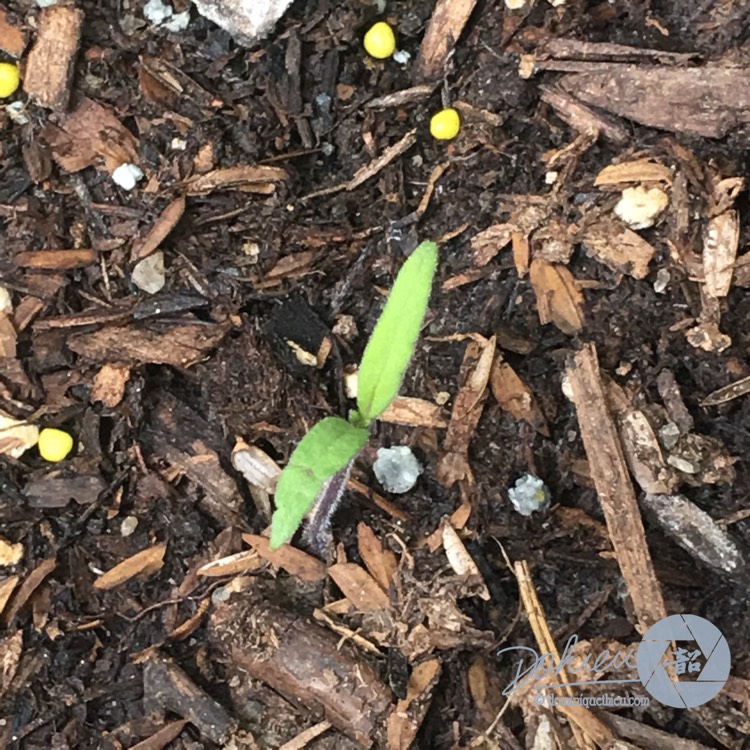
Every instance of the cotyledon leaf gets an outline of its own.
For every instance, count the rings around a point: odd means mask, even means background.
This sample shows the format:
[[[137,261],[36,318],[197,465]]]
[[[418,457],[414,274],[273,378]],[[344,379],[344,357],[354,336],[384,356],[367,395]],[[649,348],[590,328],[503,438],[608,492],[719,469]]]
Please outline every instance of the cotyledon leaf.
[[[434,242],[426,241],[418,246],[404,264],[398,274],[384,308],[365,350],[359,369],[357,402],[359,411],[365,424],[369,424],[383,412],[397,395],[405,372],[412,356],[429,300],[438,256],[438,248]]]
[[[273,514],[270,547],[275,549],[291,539],[325,483],[330,477],[343,468],[362,450],[369,436],[368,430],[351,424],[337,417],[327,417],[319,422],[307,433],[294,450],[287,466],[280,475],[275,495],[276,510]]]

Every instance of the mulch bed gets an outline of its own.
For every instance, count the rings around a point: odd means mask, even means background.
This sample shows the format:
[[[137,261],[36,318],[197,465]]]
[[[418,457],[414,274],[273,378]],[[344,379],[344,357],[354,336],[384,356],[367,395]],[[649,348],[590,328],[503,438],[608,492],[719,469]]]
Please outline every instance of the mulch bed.
[[[742,2],[531,2],[514,11],[497,2],[393,1],[381,16],[374,2],[295,2],[267,38],[247,48],[193,10],[188,28],[174,33],[145,20],[141,1],[81,2],[42,10],[29,0],[9,0],[0,7],[0,57],[21,64],[23,88],[0,107],[0,746],[11,748],[424,748],[429,750],[563,747],[742,748],[750,735],[750,617],[745,566],[750,540],[747,422],[750,418],[748,200],[744,179],[750,165],[750,20]],[[297,442],[319,418],[354,408],[346,387],[400,266],[421,239],[440,244],[440,265],[422,336],[398,399],[357,461],[323,561],[300,541],[275,551],[266,542],[276,478]],[[579,656],[628,651],[656,621],[677,612],[703,616],[725,634],[732,672],[719,696],[701,706],[551,707],[537,704],[528,685],[508,692],[517,670],[510,647],[560,653],[575,635]],[[378,447],[410,445],[425,469],[414,490],[389,495],[371,470]],[[391,22],[409,62],[374,61],[362,51],[362,34],[381,17]],[[527,517],[515,512],[507,492],[526,473],[543,479],[552,501]],[[76,440],[72,456],[52,465],[38,454],[35,428],[63,428]],[[430,116],[447,104],[461,112],[462,132],[450,143],[429,136]],[[124,163],[138,166],[131,191],[111,177]],[[632,670],[620,694],[649,695]]]

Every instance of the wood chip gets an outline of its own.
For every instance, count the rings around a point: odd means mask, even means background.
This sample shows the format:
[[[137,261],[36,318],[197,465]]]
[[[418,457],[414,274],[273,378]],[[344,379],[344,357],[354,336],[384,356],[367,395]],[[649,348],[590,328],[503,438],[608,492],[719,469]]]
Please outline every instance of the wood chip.
[[[617,559],[638,620],[638,628],[641,633],[666,616],[666,608],[647,545],[642,520],[615,425],[607,407],[607,401],[594,346],[589,344],[569,360],[566,372],[571,387],[584,447]]]
[[[649,272],[649,265],[657,250],[649,243],[634,231],[615,220],[604,220],[590,225],[584,229],[579,238],[584,249],[588,255],[594,257],[608,267],[617,272],[627,274],[639,279],[645,278]]]
[[[11,684],[17,670],[23,648],[23,631],[20,629],[0,640],[0,701],[2,701]]]
[[[575,694],[570,684],[572,680],[561,658],[548,624],[546,614],[538,596],[528,563],[523,559],[514,564],[513,571],[518,583],[521,600],[528,617],[540,653],[553,655],[554,663],[560,666],[541,675],[541,679],[535,681],[538,688],[545,679],[564,684],[563,690],[566,696],[571,697]],[[577,705],[564,706],[561,701],[555,708],[570,719],[577,747],[592,750],[596,747],[612,747],[615,739],[609,729],[587,708]],[[532,691],[526,690],[527,696]]]
[[[194,614],[171,631],[167,636],[168,640],[175,641],[180,641],[185,639],[192,635],[201,624],[211,605],[211,597],[207,596],[201,600]]]
[[[477,593],[484,601],[489,601],[490,595],[480,571],[475,562],[467,550],[457,532],[449,522],[444,522],[442,529],[442,544],[449,563],[456,575],[465,578],[472,584],[479,584]]]
[[[56,562],[55,558],[49,558],[40,562],[34,569],[24,580],[11,599],[8,607],[0,619],[0,626],[7,627],[15,618],[37,589],[51,572],[55,570],[56,566]]]
[[[166,237],[170,234],[181,218],[185,210],[186,202],[185,197],[179,197],[167,206],[151,228],[143,238],[134,243],[131,253],[132,260],[140,260],[150,255],[158,249]]]
[[[72,351],[91,361],[98,362],[107,362],[115,359],[125,364],[136,365],[145,363],[170,365],[177,367],[188,367],[204,358],[208,352],[217,346],[231,328],[231,324],[189,324],[146,329],[141,323],[129,326],[104,328],[98,331],[75,334],[68,339],[67,344]]]
[[[705,228],[703,239],[703,269],[706,294],[716,298],[727,296],[731,287],[733,271],[739,245],[740,235],[739,213],[735,210],[728,210],[711,219]]]
[[[278,568],[284,569],[291,575],[305,581],[314,582],[322,580],[326,577],[326,568],[320,560],[288,544],[283,545],[277,549],[271,549],[268,538],[259,535],[243,534],[242,539],[248,544],[263,558]]]
[[[513,232],[517,229],[514,224],[506,223],[491,226],[471,238],[470,243],[474,256],[474,263],[479,266],[483,266],[487,264],[505,247],[512,241]]]
[[[376,581],[365,569],[354,563],[338,563],[328,567],[328,573],[347,599],[361,612],[372,612],[389,609],[389,598]]]
[[[161,543],[153,546],[131,556],[97,578],[93,584],[95,590],[106,591],[117,587],[139,575],[150,575],[161,569],[166,549],[166,543]]]
[[[181,719],[169,723],[156,732],[148,738],[132,746],[129,750],[162,750],[168,746],[179,736],[189,721]]]
[[[416,143],[417,135],[417,130],[413,129],[394,144],[388,147],[374,160],[360,168],[349,181],[339,185],[314,192],[305,196],[304,200],[315,198],[336,193],[343,190],[352,191],[374,176],[403,154]]]
[[[584,322],[584,299],[570,271],[564,266],[549,263],[536,258],[530,265],[530,279],[536,298],[540,321],[543,325],[552,322],[564,333],[571,336],[581,332]]]
[[[550,436],[549,428],[544,415],[533,392],[517,374],[513,368],[498,355],[492,370],[490,383],[492,392],[502,408],[509,413],[518,421],[525,421],[538,432],[546,437]]]
[[[75,62],[80,43],[81,27],[84,17],[84,12],[67,5],[55,5],[41,11],[38,20],[38,29],[36,41],[28,56],[23,83],[24,91],[41,105],[59,112],[63,111],[67,108]]]
[[[244,551],[215,560],[209,562],[203,565],[196,571],[197,575],[208,577],[217,577],[241,574],[250,571],[256,571],[261,569],[265,563],[257,551],[253,549]]]
[[[66,250],[26,251],[14,255],[14,262],[18,267],[39,270],[66,270],[86,267],[98,262],[98,254],[93,249],[72,249]]]
[[[387,728],[387,744],[388,750],[409,750],[412,746],[415,738],[430,705],[432,693],[437,684],[441,671],[441,662],[435,658],[419,663],[413,670],[408,683],[406,696],[398,702],[395,708],[388,717]]]
[[[471,14],[476,4],[476,0],[438,0],[435,6],[418,54],[415,64],[414,75],[417,80],[422,81],[441,78],[445,72],[445,66],[468,21]]]
[[[705,407],[710,406],[716,406],[728,402],[745,395],[750,392],[750,376],[748,376],[715,390],[701,401],[701,406]]]
[[[191,680],[186,673],[170,660],[163,657],[157,652],[150,655],[145,664],[143,672],[143,700],[145,705],[174,713],[190,721],[200,732],[203,738],[226,748],[229,736],[237,725],[224,708]],[[252,746],[247,750],[253,750]]]
[[[397,569],[397,557],[392,551],[385,549],[370,527],[361,521],[357,526],[358,536],[358,548],[366,568],[384,592],[388,591]]]
[[[21,58],[26,46],[26,36],[22,30],[12,22],[6,9],[0,7],[0,50],[2,50],[11,56],[17,58]]]
[[[244,596],[216,607],[210,621],[209,636],[213,647],[221,652],[227,664],[228,681],[235,677],[245,682],[249,676],[265,683],[297,706],[308,709],[320,718],[324,718],[364,748],[372,746],[385,713],[391,708],[391,692],[361,653],[343,639],[297,612],[291,613],[267,602],[261,597]]]
[[[590,63],[589,72],[565,75],[557,84],[587,104],[652,127],[679,133],[687,133],[712,138],[722,138],[729,130],[750,121],[750,78],[747,74],[747,68],[716,65],[697,67],[675,67],[603,63]]]
[[[20,579],[20,575],[15,575],[0,579],[0,617],[2,616],[8,602]]]
[[[574,89],[569,93],[557,87],[552,88],[541,86],[541,99],[554,108],[559,117],[580,133],[593,139],[601,135],[619,145],[627,143],[630,136],[628,132],[623,126],[602,114],[584,105],[576,98]]]
[[[50,146],[54,160],[67,172],[77,172],[87,167],[102,164],[111,175],[123,163],[138,163],[138,142],[129,130],[125,128],[112,111],[91,99],[83,98],[73,111],[62,123],[62,128],[49,124],[42,132],[42,139]]]
[[[419,398],[400,396],[393,400],[387,409],[378,419],[383,422],[412,426],[418,426],[432,428],[444,428],[448,425],[443,416],[443,410],[438,404]]]
[[[126,386],[130,378],[130,368],[122,364],[104,364],[93,378],[89,399],[92,404],[99,402],[110,408],[116,407],[123,399]]]
[[[669,167],[647,158],[643,158],[609,165],[601,170],[595,179],[594,185],[598,187],[606,185],[618,185],[624,183],[660,182],[671,184],[673,175]]]
[[[264,194],[271,194],[275,192],[277,183],[288,179],[288,173],[283,169],[278,167],[251,165],[233,167],[217,169],[198,176],[185,183],[185,190],[187,195],[206,195],[218,190],[238,190],[245,192]]]
[[[296,737],[280,746],[278,750],[304,750],[310,742],[326,732],[331,728],[332,724],[327,721],[322,721],[300,732]]]
[[[459,481],[473,482],[473,475],[468,459],[469,443],[481,416],[486,398],[488,385],[496,350],[496,338],[486,339],[478,337],[481,341],[471,341],[466,348],[460,374],[461,387],[454,402],[451,418],[443,445],[436,472],[437,479],[446,487],[450,487]]]
[[[270,494],[275,492],[278,479],[281,473],[281,469],[271,456],[256,446],[247,444],[244,440],[238,439],[233,450],[231,458],[233,467],[242,474],[250,486],[264,491]]]

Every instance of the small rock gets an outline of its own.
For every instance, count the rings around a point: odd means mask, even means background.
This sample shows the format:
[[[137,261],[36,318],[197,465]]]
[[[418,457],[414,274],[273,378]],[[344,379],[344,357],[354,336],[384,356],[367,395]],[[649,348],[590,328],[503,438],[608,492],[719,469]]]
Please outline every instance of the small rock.
[[[140,289],[150,294],[154,294],[160,291],[165,285],[165,276],[164,255],[162,251],[156,251],[144,259],[138,262],[133,269],[131,277],[132,282]]]
[[[508,496],[512,504],[516,511],[525,516],[530,516],[533,512],[545,509],[549,505],[550,499],[550,494],[548,489],[541,479],[531,474],[526,474],[517,480],[514,487],[508,490]]]
[[[137,165],[129,163],[125,163],[116,168],[112,174],[112,178],[115,183],[123,189],[130,192],[144,176],[143,172]]]
[[[401,494],[407,492],[413,488],[423,469],[411,450],[408,446],[397,446],[390,448],[379,448],[377,454],[377,458],[373,466],[376,477],[386,491],[396,494]]]
[[[171,19],[163,24],[166,29],[172,33],[177,33],[183,31],[188,27],[190,20],[190,11],[187,10],[181,13],[174,14]]]
[[[199,13],[215,23],[232,35],[237,42],[248,46],[252,46],[270,32],[275,24],[291,4],[292,0],[193,0]]]
[[[411,57],[410,53],[404,50],[398,50],[392,55],[392,59],[397,63],[401,65],[405,65],[409,63]]]
[[[13,544],[4,538],[0,536],[0,567],[17,565],[21,560],[25,549],[21,543]]]
[[[120,530],[123,537],[127,537],[131,535],[136,529],[138,525],[138,521],[137,517],[133,516],[128,516],[124,518],[121,524]]]
[[[144,17],[153,24],[158,25],[162,24],[173,16],[173,8],[161,0],[149,0],[143,8]]]
[[[639,186],[626,188],[614,209],[615,214],[630,227],[635,230],[648,228],[654,225],[655,221],[668,205],[669,199],[665,191],[657,187],[649,189]]]

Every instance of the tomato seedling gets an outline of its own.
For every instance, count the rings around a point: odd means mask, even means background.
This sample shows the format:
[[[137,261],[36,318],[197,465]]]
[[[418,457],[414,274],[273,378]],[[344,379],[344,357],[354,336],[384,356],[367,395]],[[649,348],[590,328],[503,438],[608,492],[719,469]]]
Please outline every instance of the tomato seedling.
[[[331,516],[343,492],[353,461],[369,439],[369,426],[382,414],[397,395],[414,350],[427,308],[438,258],[438,249],[436,243],[427,241],[420,244],[403,265],[397,276],[390,294],[365,349],[360,366],[357,409],[350,413],[348,421],[338,417],[327,417],[315,425],[297,445],[279,479],[275,496],[276,510],[273,514],[270,547],[276,548],[289,541],[312,508],[307,531],[308,540],[319,545],[320,539],[327,531]]]

